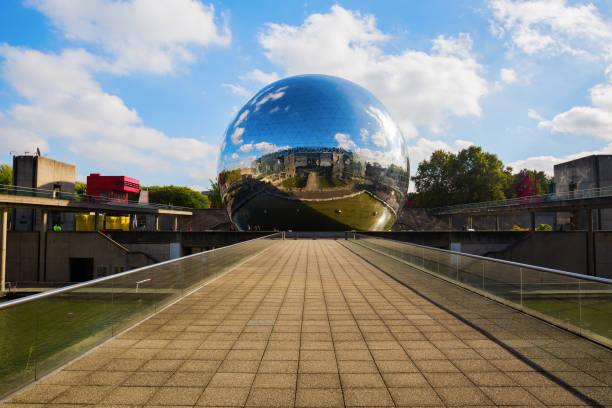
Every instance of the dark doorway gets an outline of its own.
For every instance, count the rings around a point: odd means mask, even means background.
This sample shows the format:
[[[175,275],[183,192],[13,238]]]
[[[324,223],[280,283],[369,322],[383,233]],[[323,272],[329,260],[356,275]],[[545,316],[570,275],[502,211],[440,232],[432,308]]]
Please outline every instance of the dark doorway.
[[[70,266],[70,282],[81,282],[93,279],[93,267],[94,265],[93,258],[69,258]]]

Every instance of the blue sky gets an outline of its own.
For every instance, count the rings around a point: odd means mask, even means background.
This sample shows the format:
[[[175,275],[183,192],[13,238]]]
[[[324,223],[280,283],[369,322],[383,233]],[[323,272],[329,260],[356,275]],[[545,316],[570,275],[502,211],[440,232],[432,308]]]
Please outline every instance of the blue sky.
[[[7,0],[0,3],[0,161],[11,163],[10,153],[33,152],[38,146],[47,157],[76,164],[80,179],[92,172],[126,175],[140,179],[143,184],[177,184],[205,188],[215,176],[218,151],[224,131],[234,114],[254,93],[273,80],[294,74],[317,73],[340,76],[362,85],[381,100],[406,136],[413,169],[435,149],[456,150],[472,144],[480,145],[517,169],[524,167],[551,171],[555,163],[593,153],[612,154],[612,1],[514,1],[510,0],[399,2],[260,1],[138,0],[111,1]]]

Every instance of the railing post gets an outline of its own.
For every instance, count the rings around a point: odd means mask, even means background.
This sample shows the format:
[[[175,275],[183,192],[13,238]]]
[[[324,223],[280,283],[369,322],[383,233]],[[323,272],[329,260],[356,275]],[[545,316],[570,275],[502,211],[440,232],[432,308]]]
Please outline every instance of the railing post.
[[[523,268],[521,267],[519,268],[520,276],[520,305],[523,306]]]

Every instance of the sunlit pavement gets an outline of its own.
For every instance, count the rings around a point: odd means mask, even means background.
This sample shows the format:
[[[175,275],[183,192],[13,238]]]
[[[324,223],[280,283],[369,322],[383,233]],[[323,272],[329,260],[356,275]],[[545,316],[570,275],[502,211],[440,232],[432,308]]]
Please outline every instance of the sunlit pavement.
[[[574,335],[398,263],[394,267],[406,269],[403,286],[343,246],[341,240],[281,240],[274,247],[61,370],[13,397],[5,406],[67,405],[320,407],[417,406],[559,406],[612,405],[612,352]]]

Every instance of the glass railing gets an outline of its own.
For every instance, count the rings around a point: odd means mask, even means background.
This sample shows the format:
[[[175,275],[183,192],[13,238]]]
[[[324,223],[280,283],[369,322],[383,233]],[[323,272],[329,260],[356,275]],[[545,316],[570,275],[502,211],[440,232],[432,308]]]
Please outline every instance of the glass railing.
[[[504,200],[500,200],[462,204],[433,208],[431,211],[438,214],[443,213],[458,212],[466,210],[473,210],[499,208],[522,205],[529,205],[545,203],[550,203],[569,200],[590,199],[595,198],[612,197],[612,187],[605,187],[601,188],[580,190],[570,192],[554,193],[549,194],[528,196]]]
[[[7,185],[0,185],[0,194],[19,196],[46,198],[69,200],[69,201],[87,203],[85,202],[125,207],[135,207],[151,209],[159,209],[179,211],[191,211],[193,208],[154,203],[142,202],[131,200],[117,200],[102,196],[97,196],[65,192],[46,189]]]
[[[150,266],[6,302],[0,304],[0,399],[27,384],[38,379],[63,364],[79,356],[204,284],[271,246],[282,235],[278,233],[264,237]]]
[[[546,321],[610,347],[612,346],[612,280],[534,266],[444,250],[358,234],[349,234],[348,246],[369,248],[379,254],[390,256],[416,268],[464,287]],[[385,271],[400,281],[406,282],[406,270],[394,268]],[[369,254],[361,252],[361,256],[372,256],[371,250]],[[379,260],[373,259],[370,261],[376,264]]]

